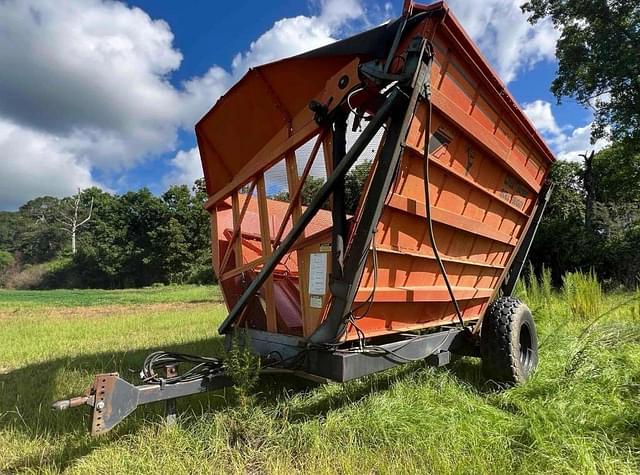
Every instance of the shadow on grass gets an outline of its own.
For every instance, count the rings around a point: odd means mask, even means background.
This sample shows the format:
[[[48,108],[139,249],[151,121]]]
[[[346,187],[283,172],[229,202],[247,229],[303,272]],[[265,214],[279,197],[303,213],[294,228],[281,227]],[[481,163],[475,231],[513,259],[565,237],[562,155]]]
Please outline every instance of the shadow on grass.
[[[93,439],[87,434],[90,421],[88,408],[78,408],[56,413],[50,409],[52,401],[80,395],[92,384],[94,374],[116,372],[133,384],[140,384],[137,374],[146,356],[153,351],[164,350],[182,353],[220,356],[224,354],[222,336],[180,345],[147,348],[124,352],[102,353],[57,359],[26,366],[0,375],[0,429],[27,439],[46,438],[50,443],[59,442],[46,460],[62,470],[99,447],[109,443],[119,436],[134,433],[153,421],[161,422],[165,403],[156,403],[140,407],[109,434]],[[325,416],[331,411],[361,400],[374,393],[386,391],[396,382],[413,378],[416,373],[423,370],[425,364],[414,363],[346,383],[340,391],[331,392],[318,398],[312,398],[285,416],[288,421],[294,423]],[[291,394],[310,392],[320,384],[296,377],[264,375],[256,391],[259,406],[269,410],[277,417],[279,404]],[[230,389],[183,398],[178,401],[178,413],[198,415],[236,405],[236,393]],[[469,363],[456,362],[450,369],[453,374],[467,380],[474,388],[479,379],[477,368]],[[42,455],[28,455],[7,469],[9,473],[40,467]]]
[[[88,408],[83,407],[57,412],[51,410],[51,403],[58,400],[80,395],[92,384],[94,375],[100,373],[117,372],[125,379],[134,384],[140,384],[137,374],[146,356],[153,351],[164,350],[193,354],[212,355],[223,355],[223,340],[219,337],[185,344],[153,347],[124,352],[111,352],[56,359],[30,365],[0,375],[0,430],[27,439],[37,440],[40,436],[51,440],[59,440],[59,444],[49,460],[62,470],[70,464],[119,435],[136,432],[147,420],[158,420],[165,406],[161,403],[142,406],[109,434],[98,438],[91,438],[88,434],[90,419]],[[218,394],[201,395],[181,400],[179,409],[196,411],[201,408],[212,409],[225,405],[225,399]],[[24,457],[7,470],[10,474],[32,468],[37,468],[42,464],[41,455]]]

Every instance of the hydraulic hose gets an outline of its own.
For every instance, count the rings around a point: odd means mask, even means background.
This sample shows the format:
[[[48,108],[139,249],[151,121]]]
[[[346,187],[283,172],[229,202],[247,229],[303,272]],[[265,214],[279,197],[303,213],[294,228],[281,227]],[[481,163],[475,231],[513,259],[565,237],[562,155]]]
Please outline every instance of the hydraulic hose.
[[[462,327],[467,330],[460,308],[452,288],[445,268],[435,241],[432,221],[431,208],[429,184],[430,180],[429,169],[429,151],[431,140],[432,103],[428,93],[425,96],[427,114],[425,124],[425,137],[424,152],[423,169],[424,179],[425,201],[426,215],[430,241],[434,255],[444,279],[452,304],[453,303],[457,317]]]

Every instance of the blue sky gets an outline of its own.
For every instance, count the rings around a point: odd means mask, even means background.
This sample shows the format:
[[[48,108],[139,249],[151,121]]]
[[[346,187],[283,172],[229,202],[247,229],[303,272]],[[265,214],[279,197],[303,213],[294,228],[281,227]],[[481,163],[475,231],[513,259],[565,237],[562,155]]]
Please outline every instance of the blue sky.
[[[14,209],[32,197],[44,195],[64,196],[93,184],[118,193],[146,186],[158,194],[172,183],[190,183],[201,174],[192,126],[249,67],[305,51],[371,27],[400,14],[402,0],[382,1],[348,0],[211,1],[146,0],[122,2],[107,0],[6,0],[0,3],[0,196],[0,209]],[[522,0],[486,0],[482,2],[450,0],[451,9],[488,58],[559,158],[572,160],[587,148],[601,148],[605,143],[589,144],[590,112],[568,100],[558,107],[548,89],[555,72],[555,41],[558,34],[547,21],[532,27],[518,8]]]

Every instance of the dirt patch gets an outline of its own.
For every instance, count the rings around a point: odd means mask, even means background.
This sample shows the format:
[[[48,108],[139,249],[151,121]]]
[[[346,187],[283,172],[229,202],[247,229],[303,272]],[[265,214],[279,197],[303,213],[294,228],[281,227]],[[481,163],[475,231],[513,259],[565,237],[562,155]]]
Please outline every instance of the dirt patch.
[[[95,306],[61,307],[46,307],[26,310],[14,309],[0,310],[0,320],[7,319],[15,319],[21,316],[45,316],[49,318],[74,319],[81,318],[98,318],[114,316],[127,315],[138,312],[163,312],[179,310],[192,310],[216,307],[224,303],[215,301],[188,303],[183,302],[163,303],[141,304],[126,304]]]

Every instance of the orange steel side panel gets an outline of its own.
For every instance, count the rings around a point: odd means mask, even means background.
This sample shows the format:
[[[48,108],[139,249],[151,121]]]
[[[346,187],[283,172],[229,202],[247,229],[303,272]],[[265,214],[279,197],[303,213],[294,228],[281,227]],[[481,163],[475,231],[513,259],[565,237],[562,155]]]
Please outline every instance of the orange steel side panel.
[[[460,42],[468,39],[455,19],[449,15],[433,40],[435,55],[431,78],[433,109],[431,125],[430,182],[431,208],[435,239],[465,320],[470,321],[481,318],[500,285],[519,241],[533,212],[538,193],[547,176],[553,158],[547,148],[540,147],[537,135],[532,135],[525,125],[530,125],[520,110],[509,107],[483,75],[489,68],[482,70],[460,48]],[[423,181],[424,125],[427,113],[425,104],[419,104],[410,127],[401,161],[401,168],[378,225],[375,239],[378,256],[377,285],[372,304],[365,317],[358,321],[358,325],[368,336],[455,323],[457,318],[431,247],[427,228]],[[369,258],[354,305],[367,301],[373,289],[374,268]],[[355,339],[355,331],[348,336]]]
[[[415,13],[422,11],[447,12],[436,22],[429,16],[406,31],[397,54],[402,53],[413,36],[428,35],[432,40],[435,55],[430,78],[432,97],[431,141],[429,152],[431,210],[435,240],[466,322],[481,319],[500,286],[535,211],[536,201],[555,157],[443,2],[425,6],[404,2]],[[197,125],[196,130],[210,199],[207,206],[214,216],[214,268],[221,277],[226,304],[230,309],[264,262],[262,237],[268,232],[272,245],[289,204],[267,199],[268,218],[262,213],[255,197],[250,200],[241,227],[239,244],[234,244],[224,269],[219,268],[246,196],[238,192],[278,160],[284,161],[301,144],[321,131],[307,105],[312,100],[340,102],[345,93],[336,87],[337,79],[346,74],[352,86],[357,83],[357,65],[370,59],[349,55],[291,58],[251,70]],[[413,116],[402,153],[399,170],[386,201],[353,306],[359,319],[357,325],[368,336],[439,326],[458,321],[429,240],[423,181],[426,105],[420,102]],[[327,290],[322,308],[309,308],[308,288],[310,255],[331,243],[331,212],[320,211],[286,258],[281,261],[272,276],[278,333],[308,336],[320,325],[331,300]],[[240,324],[267,330],[263,295],[248,307]],[[347,339],[358,338],[353,327],[345,334]],[[291,221],[285,227],[285,235],[292,227]],[[377,257],[377,269],[373,264],[373,252]]]

